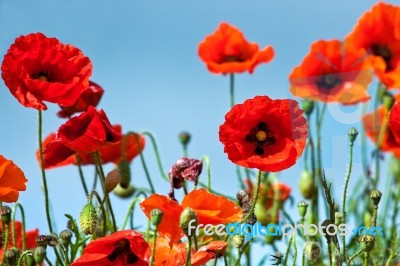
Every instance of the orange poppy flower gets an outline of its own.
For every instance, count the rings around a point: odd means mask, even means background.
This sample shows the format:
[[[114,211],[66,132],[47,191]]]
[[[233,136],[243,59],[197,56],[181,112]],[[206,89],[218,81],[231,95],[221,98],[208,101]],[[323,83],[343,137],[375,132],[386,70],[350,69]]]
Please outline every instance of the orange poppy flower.
[[[362,49],[371,54],[370,61],[379,79],[387,88],[400,88],[400,40],[395,33],[400,31],[400,24],[396,20],[396,15],[399,11],[400,7],[381,2],[374,6],[360,18],[353,30],[346,38],[346,42],[353,47],[357,49]]]
[[[184,266],[187,258],[186,243],[175,243],[171,246],[167,238],[161,236],[157,238],[156,248],[155,255],[154,266]]]
[[[180,215],[185,208],[191,208],[197,215],[199,224],[210,224],[214,225],[223,224],[239,221],[243,217],[242,209],[233,202],[224,197],[215,195],[210,193],[202,187],[201,189],[195,190],[185,196],[181,204],[180,204],[166,196],[162,195],[154,194],[143,201],[140,205],[142,210],[149,219],[151,210],[157,208],[163,211],[163,218],[158,228],[159,233],[169,238],[171,243],[175,243],[184,236],[184,234],[179,223]]]
[[[387,109],[383,106],[372,112],[366,114],[362,119],[365,131],[367,136],[375,143],[379,135],[382,125],[384,117],[388,115]],[[400,142],[397,142],[393,132],[392,126],[394,126],[393,120],[396,115],[393,115],[392,121],[387,128],[382,140],[381,146],[380,150],[385,151],[392,152],[396,157],[400,158]]]
[[[293,95],[302,98],[315,100],[327,103],[335,102],[345,105],[358,104],[356,103],[368,101],[370,97],[367,91],[368,86],[372,79],[373,75],[373,71],[369,64],[365,59],[365,52],[359,50],[351,49],[338,40],[327,41],[321,40],[312,44],[310,52],[304,59],[302,63],[293,70],[289,77],[291,86],[290,89]]]
[[[26,249],[31,249],[36,247],[36,238],[39,234],[39,229],[34,229],[26,232]],[[23,237],[23,231],[22,224],[19,220],[14,222],[15,231],[16,247],[21,250],[22,250]],[[0,257],[3,257],[4,250],[6,250],[12,247],[13,247],[13,243],[12,228],[10,223],[9,228],[9,238],[8,245],[7,249],[4,249],[4,246],[1,247],[0,252]],[[0,230],[1,234],[3,234],[2,223],[0,223]],[[3,243],[1,244],[4,244],[4,240]]]
[[[0,201],[11,203],[17,201],[19,196],[19,191],[25,191],[26,187],[25,183],[28,181],[25,176],[21,169],[10,160],[8,160],[0,154]]]
[[[143,135],[136,133],[130,133],[122,136],[122,141],[115,143],[107,144],[99,149],[100,156],[103,164],[111,162],[118,165],[123,160],[131,161],[142,152],[145,146],[145,139]],[[44,153],[44,165],[45,169],[49,169],[72,164],[77,164],[77,163],[74,153],[71,154],[71,150],[64,146],[61,142],[56,140],[56,133],[52,133],[44,139],[42,144]],[[77,154],[80,160],[80,164],[83,165],[94,164],[92,154],[78,153]],[[122,129],[120,125],[112,125],[113,130],[119,134],[122,134]],[[40,166],[40,158],[39,151],[36,151],[36,157]],[[57,160],[54,161],[53,154],[57,154]],[[123,147],[123,141],[125,141],[125,153]]]
[[[112,234],[95,240],[89,243],[84,250],[82,256],[72,263],[71,266],[89,266],[93,265],[102,266],[123,266],[127,265],[138,266],[148,266],[150,251],[148,244],[146,243],[141,234],[133,230],[124,230],[122,231],[118,231]]]
[[[219,133],[220,140],[224,145],[224,150],[230,160],[238,165],[249,168],[256,168],[263,171],[277,172],[293,166],[304,150],[308,133],[307,123],[302,111],[299,107],[297,102],[293,100],[273,100],[266,96],[256,96],[255,98],[246,100],[243,104],[236,104],[225,116],[225,120],[224,124],[220,126]]]
[[[274,56],[274,50],[270,45],[261,50],[260,51],[258,44],[248,42],[241,31],[226,23],[221,23],[216,31],[211,35],[207,36],[205,40],[201,42],[198,49],[198,53],[202,61],[206,64],[209,71],[216,74],[241,73],[247,71],[252,74],[257,65],[270,62]]]
[[[1,68],[3,80],[13,95],[22,105],[40,110],[48,109],[43,100],[65,106],[70,106],[75,103],[83,91],[89,84],[89,78],[92,72],[92,64],[89,58],[84,55],[81,50],[71,45],[64,44],[55,38],[49,38],[41,33],[33,33],[28,35],[18,37],[10,47],[7,53],[4,57]]]
[[[212,242],[206,245],[207,246],[200,247],[196,253],[192,255],[191,260],[191,266],[199,266],[204,265],[209,261],[212,259],[217,259],[220,257],[225,255],[227,247],[227,242],[221,241],[212,241]]]

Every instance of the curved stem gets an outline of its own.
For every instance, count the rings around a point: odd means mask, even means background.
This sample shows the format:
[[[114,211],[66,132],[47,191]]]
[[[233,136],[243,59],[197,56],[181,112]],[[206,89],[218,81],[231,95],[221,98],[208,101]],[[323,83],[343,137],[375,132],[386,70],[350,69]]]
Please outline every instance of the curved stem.
[[[231,108],[233,107],[235,103],[234,90],[234,74],[230,74],[230,102]]]
[[[17,264],[17,266],[20,266],[22,261],[23,261],[24,257],[29,254],[32,254],[32,251],[31,250],[27,250],[23,252],[19,258]]]
[[[191,249],[192,243],[191,238],[192,237],[188,236],[187,249],[187,253],[186,266],[190,266],[191,264]]]
[[[253,200],[250,211],[249,212],[240,223],[245,223],[252,215],[254,211],[255,207],[256,204],[259,196],[259,191],[261,180],[261,170],[259,170],[258,173],[256,181],[256,189],[253,198]]]
[[[350,151],[348,169],[347,175],[345,179],[345,183],[343,195],[342,200],[342,223],[345,224],[346,222],[346,204],[347,190],[351,174],[352,169],[353,155],[353,142],[350,142]],[[342,258],[344,262],[346,259],[346,248],[345,244],[346,242],[346,238],[345,234],[343,234],[342,239]]]
[[[3,232],[3,236],[4,242],[3,251],[4,249],[2,260],[2,265],[4,265],[5,257],[4,255],[8,248],[9,236],[9,225],[4,223],[1,224],[3,225],[2,228],[6,229]]]
[[[362,249],[358,251],[352,256],[351,256],[347,262],[347,263],[349,266],[351,262],[365,250]]]
[[[293,240],[293,236],[296,234],[293,234],[290,239],[286,250],[284,261],[283,265],[286,266],[288,261],[289,254],[291,245],[292,245]]]
[[[11,224],[12,228],[12,236],[13,246],[16,247],[16,243],[15,224],[15,220],[16,212],[17,208],[19,208],[21,213],[22,233],[22,251],[25,251],[26,247],[26,234],[25,217],[24,210],[23,206],[19,203],[16,203],[13,208],[12,215],[12,220]]]
[[[131,214],[132,213],[134,212],[135,205],[138,201],[142,200],[138,197],[137,197],[132,200],[128,209],[128,211],[126,215],[123,223],[120,230],[124,230],[126,226],[128,221]]]
[[[296,234],[297,233],[293,234],[293,245],[294,249],[293,262],[293,266],[297,265],[296,264],[297,256],[297,249],[296,238]]]
[[[105,189],[105,176],[101,161],[100,155],[98,151],[97,150],[94,154],[96,164],[99,170],[100,175],[100,179],[102,186],[107,205],[112,219],[113,228],[113,232],[116,232],[117,230],[116,222],[115,217],[111,203],[110,198],[109,200],[108,194]],[[106,219],[106,217],[103,218]]]
[[[207,169],[207,190],[210,191],[211,191],[211,170],[209,157],[205,155],[204,157],[203,155],[202,161],[205,161]]]
[[[82,168],[80,159],[78,155],[76,153],[75,156],[77,164],[79,174],[82,185],[83,188],[86,196],[90,195],[89,194],[89,193],[86,182],[84,178],[84,176]]]
[[[157,163],[160,173],[163,178],[164,179],[169,182],[169,178],[168,177],[164,172],[159,153],[158,147],[155,140],[154,136],[150,132],[146,131],[145,130],[142,134],[149,137],[152,143],[154,150],[154,152],[156,156]]]
[[[155,191],[154,186],[151,179],[146,163],[144,157],[143,152],[140,152],[139,156],[140,156],[141,161],[145,174],[146,177],[150,187],[152,194],[155,194]],[[141,149],[141,148],[139,140],[137,135],[135,133],[135,138],[138,146],[139,148],[140,151]],[[128,134],[130,134],[129,132]]]

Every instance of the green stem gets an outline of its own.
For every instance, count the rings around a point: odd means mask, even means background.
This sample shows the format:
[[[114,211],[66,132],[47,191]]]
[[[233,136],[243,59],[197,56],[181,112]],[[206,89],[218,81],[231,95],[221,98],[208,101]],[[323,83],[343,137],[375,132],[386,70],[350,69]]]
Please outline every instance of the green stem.
[[[83,188],[86,196],[90,195],[89,194],[89,193],[86,182],[84,178],[84,176],[82,168],[80,159],[78,155],[76,153],[75,156],[77,164],[79,174],[82,185]]]
[[[332,266],[332,250],[331,243],[329,242],[327,243],[328,247],[328,253],[329,261],[329,265]]]
[[[153,246],[150,260],[149,266],[152,266],[154,264],[155,254],[156,249],[157,237],[157,232],[158,228],[156,225],[154,228],[154,233],[153,238],[154,238],[153,242]]]
[[[261,174],[263,173],[259,169],[256,181],[256,187],[255,192],[253,198],[253,200],[250,211],[249,212],[240,223],[245,223],[252,215],[254,211],[255,207],[256,204],[259,196],[259,191],[261,180]]]
[[[146,163],[144,157],[143,152],[139,153],[141,161],[145,174],[145,175],[149,184],[152,194],[155,194],[155,191],[154,186],[151,179]],[[135,136],[136,140],[138,147],[139,145],[139,150],[141,150],[140,143],[138,138],[136,134]]]
[[[236,262],[236,266],[240,266],[241,258],[245,250],[249,245],[251,242],[251,240],[247,242],[243,245],[243,247],[239,249],[238,258]]]
[[[187,249],[187,253],[186,266],[190,266],[191,264],[191,245],[192,247],[191,237],[188,236]]]
[[[300,265],[305,266],[305,250],[303,247],[302,258],[302,264]]]
[[[187,146],[189,145],[185,144],[182,144],[182,151],[183,157],[188,157],[188,147]]]
[[[47,221],[50,233],[53,234],[53,229],[51,219],[49,203],[49,199],[48,188],[45,170],[43,161],[43,157],[42,136],[42,112],[40,109],[38,112],[38,139],[39,145],[40,163],[42,176],[42,180],[44,192],[45,200],[45,208]]]
[[[366,177],[368,176],[368,169],[367,156],[368,152],[367,141],[365,130],[365,129],[366,128],[362,127],[361,140],[361,145],[362,163],[362,168]],[[367,104],[363,104],[362,111],[362,118],[366,114],[368,105]]]
[[[45,260],[48,264],[50,266],[52,266],[52,264],[50,260],[49,260],[47,256],[46,255]]]
[[[169,182],[169,178],[168,177],[164,172],[159,153],[157,144],[153,135],[152,134],[152,133],[145,131],[146,132],[142,132],[142,134],[149,137],[151,141],[153,146],[154,152],[156,156],[157,163],[160,173],[163,178],[164,179]]]
[[[134,212],[135,204],[141,200],[142,199],[137,197],[132,200],[128,209],[128,211],[126,215],[123,223],[120,230],[124,230],[126,226],[128,221],[131,214],[132,213]]]
[[[293,243],[294,251],[293,262],[293,266],[296,266],[297,254],[297,250],[296,237],[297,231],[294,235],[293,233]]]
[[[211,170],[210,161],[208,156],[203,156],[202,161],[204,161],[206,165],[207,173],[207,190],[210,191],[211,189]]]
[[[15,225],[15,221],[16,211],[18,207],[21,213],[22,232],[22,251],[25,251],[26,249],[26,230],[25,217],[24,210],[23,206],[19,203],[16,203],[13,208],[12,215],[12,220],[11,224],[12,228],[12,236],[13,246],[16,247],[16,240]]]
[[[106,203],[110,214],[112,219],[113,231],[114,232],[118,231],[117,230],[116,222],[115,217],[111,203],[110,198],[109,200],[108,194],[105,189],[105,174],[103,169],[101,160],[100,155],[98,151],[97,151],[94,153],[95,161],[99,170],[100,175],[100,179],[102,186],[105,198],[106,198]],[[103,218],[106,219],[106,217]]]
[[[342,223],[345,224],[346,222],[346,204],[347,190],[351,174],[352,169],[353,155],[353,142],[350,142],[350,148],[349,161],[347,174],[345,179],[345,183],[343,195],[342,200]],[[346,245],[345,247],[346,242],[346,238],[345,234],[343,234],[342,239],[342,260],[345,261],[346,259]]]
[[[362,253],[363,253],[364,250],[362,249],[358,251],[352,256],[351,256],[347,262],[347,265],[351,265],[349,264],[358,256]]]
[[[29,254],[32,254],[32,251],[31,250],[27,250],[23,252],[19,258],[17,264],[17,266],[20,266],[22,261],[23,261],[24,257]]]
[[[102,236],[104,236],[106,235],[107,225],[107,218],[106,213],[104,208],[103,203],[100,196],[99,195],[96,191],[92,191],[88,197],[89,201],[91,201],[94,195],[100,205],[99,205],[101,212],[102,210],[103,222],[103,232]]]
[[[362,265],[367,266],[368,266],[369,254],[369,252],[365,251],[364,254],[364,264]]]
[[[288,244],[286,251],[283,265],[286,266],[288,261],[290,249],[291,246],[293,241],[293,235],[295,235],[295,232],[291,237]]]
[[[198,245],[197,236],[196,234],[193,234],[194,244],[195,251],[199,250],[198,249]]]
[[[229,77],[230,75],[230,104],[231,108],[233,107],[235,103],[234,90],[234,74],[230,74]]]
[[[3,250],[2,265],[4,265],[5,257],[4,255],[8,248],[9,236],[9,225],[4,223],[2,223],[2,228],[6,229],[4,230],[3,231],[3,235],[4,243]]]

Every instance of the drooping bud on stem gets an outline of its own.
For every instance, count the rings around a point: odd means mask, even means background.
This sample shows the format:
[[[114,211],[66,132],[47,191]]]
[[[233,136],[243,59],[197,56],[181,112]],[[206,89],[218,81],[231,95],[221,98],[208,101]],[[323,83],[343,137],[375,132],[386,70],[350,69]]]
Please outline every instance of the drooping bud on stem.
[[[183,146],[187,146],[189,143],[191,139],[191,134],[188,132],[184,131],[180,133],[179,136],[178,135],[180,141]]]
[[[382,195],[382,194],[378,189],[377,191],[376,189],[372,191],[370,195],[371,200],[372,200],[374,205],[377,206],[379,203],[381,199]]]
[[[39,246],[34,249],[34,258],[35,262],[39,265],[43,265],[42,264],[47,254],[46,249],[46,248],[42,246]]]
[[[8,225],[10,223],[11,217],[11,213],[12,211],[10,207],[6,205],[3,205],[0,209],[1,219],[3,223]]]
[[[115,187],[120,183],[121,179],[121,173],[120,169],[114,169],[108,173],[105,179],[105,192],[108,193],[109,193],[114,190]]]
[[[130,184],[129,184],[128,188],[123,188],[119,183],[114,190],[113,189],[114,194],[121,198],[129,198],[134,194],[135,190],[134,186]]]
[[[66,230],[61,231],[60,234],[60,242],[64,247],[68,247],[70,245],[72,236],[72,232],[71,231],[66,229]]]
[[[299,189],[302,196],[306,199],[311,199],[315,193],[316,188],[314,180],[312,174],[307,170],[303,170],[299,180]]]
[[[373,236],[369,235],[362,235],[360,239],[360,241],[362,244],[363,249],[367,252],[370,252],[374,247],[375,238]]]

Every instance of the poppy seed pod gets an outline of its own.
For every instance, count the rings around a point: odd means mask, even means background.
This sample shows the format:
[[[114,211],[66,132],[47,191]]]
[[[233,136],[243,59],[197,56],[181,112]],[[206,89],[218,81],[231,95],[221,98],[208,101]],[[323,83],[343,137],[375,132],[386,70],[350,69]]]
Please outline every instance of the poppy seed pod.
[[[185,208],[181,214],[180,217],[180,226],[181,228],[187,236],[193,236],[195,233],[195,228],[198,224],[198,219],[196,213],[190,208]],[[192,226],[191,231],[189,231],[189,224],[190,222]],[[191,221],[195,220],[192,223]]]
[[[95,233],[99,218],[97,212],[95,208],[91,202],[88,202],[83,208],[80,215],[80,225],[81,229],[86,235],[90,234],[90,235]]]
[[[299,184],[299,189],[301,194],[304,198],[308,199],[312,198],[315,192],[315,183],[312,174],[307,170],[303,170],[303,171],[300,177]]]
[[[39,246],[34,249],[34,259],[37,264],[41,265],[43,262],[47,254],[46,249],[46,248],[42,246]]]
[[[297,206],[298,207],[298,211],[301,218],[304,219],[305,216],[307,212],[308,204],[304,201],[300,201]]]
[[[158,227],[162,220],[163,214],[163,212],[159,209],[154,209],[150,212],[151,220],[152,224],[156,227]]]
[[[0,208],[1,219],[3,223],[8,225],[10,223],[11,217],[11,213],[12,211],[10,207],[6,205],[5,205]]]
[[[353,144],[356,139],[358,134],[358,130],[355,128],[353,127],[349,129],[348,134],[349,140],[351,144],[352,146]]]
[[[122,160],[118,166],[119,167],[120,175],[120,180],[119,184],[124,188],[128,188],[130,184],[131,179],[130,164],[127,160]]]
[[[181,143],[181,144],[185,146],[188,145],[191,139],[191,134],[188,132],[184,131],[180,133],[179,136],[178,136]]]
[[[109,193],[114,190],[115,187],[120,183],[121,177],[121,171],[118,169],[114,169],[108,173],[105,179],[105,189],[106,193]]]
[[[309,261],[315,262],[320,256],[321,252],[321,248],[317,242],[311,241],[307,241],[304,246],[304,253],[306,257]]]
[[[379,203],[381,199],[382,195],[382,194],[378,189],[377,191],[376,189],[372,191],[370,195],[370,197],[372,200],[374,205],[377,206]]]
[[[301,106],[306,115],[311,115],[312,111],[313,113],[314,105],[314,101],[308,99],[304,99],[306,100],[303,100]]]

